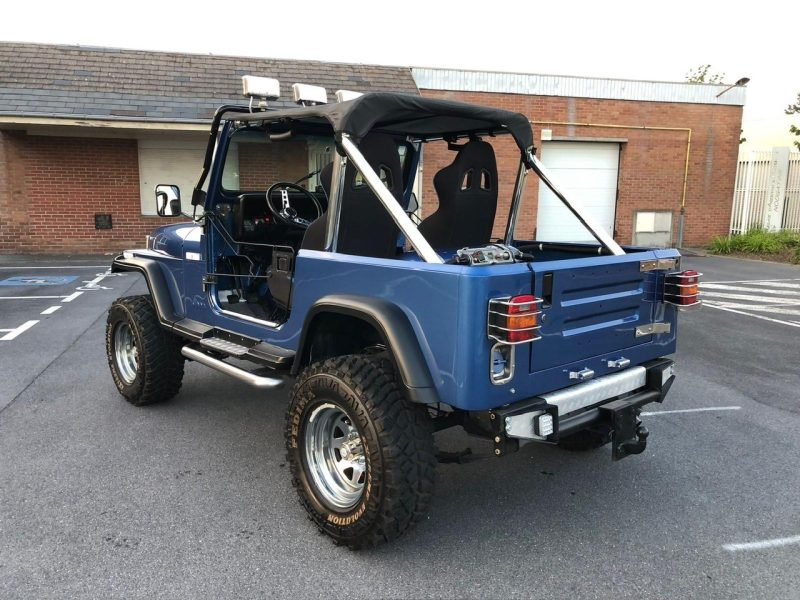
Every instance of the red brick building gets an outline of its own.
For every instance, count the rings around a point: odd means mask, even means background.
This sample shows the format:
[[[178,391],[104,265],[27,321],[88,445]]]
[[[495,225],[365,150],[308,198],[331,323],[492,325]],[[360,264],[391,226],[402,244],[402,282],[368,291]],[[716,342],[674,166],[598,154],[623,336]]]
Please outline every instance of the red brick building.
[[[289,86],[298,81],[322,85],[332,92],[341,88],[364,92],[388,90],[481,103],[523,112],[533,121],[538,153],[579,202],[584,202],[621,243],[675,245],[679,240],[681,206],[685,214],[683,245],[699,245],[728,230],[733,190],[744,90],[722,86],[475,72],[147,52],[97,48],[0,43],[0,252],[103,252],[142,244],[145,234],[164,222],[154,216],[153,188],[157,183],[176,183],[188,193],[199,174],[209,121],[217,105],[240,102],[241,74],[255,74],[280,78],[284,98],[290,97]],[[542,239],[577,236],[575,228],[547,194],[530,181],[518,230]],[[519,154],[504,140],[497,140],[498,166],[503,184],[496,228],[505,222]],[[433,174],[453,158],[445,148],[427,144],[423,165],[423,184],[420,193],[424,214],[435,209],[435,195],[430,184]],[[101,229],[97,216],[111,216],[111,229]]]
[[[411,69],[422,95],[471,102],[522,112],[533,121],[537,153],[576,198],[606,197],[607,203],[590,207],[597,220],[605,222],[617,241],[624,244],[701,246],[714,236],[728,233],[745,90],[723,86],[426,69]],[[555,211],[548,191],[541,194],[535,179],[528,184],[516,231],[541,240],[565,231],[544,223],[538,210],[543,206],[550,210],[550,220],[573,220],[561,206]],[[499,154],[499,168],[507,189],[501,190],[497,221],[506,219],[516,160],[510,143]],[[424,168],[434,172],[452,160],[441,147],[434,151],[426,151]],[[606,171],[605,182],[592,176],[593,171]],[[680,241],[681,208],[684,214],[684,231]],[[495,234],[501,233],[498,221]]]

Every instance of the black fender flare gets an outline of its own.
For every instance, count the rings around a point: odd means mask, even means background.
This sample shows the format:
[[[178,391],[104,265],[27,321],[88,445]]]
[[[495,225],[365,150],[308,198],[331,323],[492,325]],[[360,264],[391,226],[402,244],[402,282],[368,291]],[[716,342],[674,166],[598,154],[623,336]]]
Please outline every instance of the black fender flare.
[[[419,340],[405,312],[397,305],[385,299],[350,295],[329,295],[321,298],[312,305],[305,318],[298,348],[292,368],[291,373],[296,376],[303,366],[309,342],[308,335],[312,329],[315,318],[323,314],[337,314],[350,316],[361,320],[375,329],[383,342],[392,354],[400,376],[410,398],[414,403],[433,404],[440,401],[426,360],[421,348]]]
[[[176,316],[168,284],[161,266],[158,261],[142,257],[118,255],[113,261],[111,267],[111,273],[124,272],[141,272],[146,282],[160,321],[164,325],[171,328],[180,317]]]

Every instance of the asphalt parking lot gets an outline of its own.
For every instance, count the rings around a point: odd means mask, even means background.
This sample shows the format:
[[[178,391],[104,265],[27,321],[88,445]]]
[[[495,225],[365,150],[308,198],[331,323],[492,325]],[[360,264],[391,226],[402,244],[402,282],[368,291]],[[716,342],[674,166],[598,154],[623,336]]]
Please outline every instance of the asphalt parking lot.
[[[146,291],[138,276],[107,277],[108,257],[57,262],[0,257],[0,536],[0,595],[4,598],[452,597],[593,598],[800,598],[800,267],[718,258],[686,258],[684,265],[704,272],[705,308],[681,315],[677,381],[664,405],[654,405],[644,418],[651,433],[646,453],[613,463],[606,448],[581,455],[530,444],[508,458],[438,466],[437,491],[429,519],[397,543],[364,553],[337,548],[316,532],[298,504],[285,467],[282,432],[286,392],[259,392],[191,362],[180,394],[168,404],[141,409],[123,402],[110,379],[104,349],[105,311],[114,297]],[[436,438],[441,448],[483,450],[481,443],[450,430]]]

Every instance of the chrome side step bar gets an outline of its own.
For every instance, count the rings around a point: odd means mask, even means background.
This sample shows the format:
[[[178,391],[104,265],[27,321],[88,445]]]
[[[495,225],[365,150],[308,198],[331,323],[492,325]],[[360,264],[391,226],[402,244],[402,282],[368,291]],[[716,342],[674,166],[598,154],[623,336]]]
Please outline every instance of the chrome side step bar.
[[[246,370],[212,357],[205,353],[192,347],[187,345],[182,348],[181,352],[183,356],[230,376],[259,389],[274,389],[284,386],[284,380],[280,378],[266,377],[256,375]]]

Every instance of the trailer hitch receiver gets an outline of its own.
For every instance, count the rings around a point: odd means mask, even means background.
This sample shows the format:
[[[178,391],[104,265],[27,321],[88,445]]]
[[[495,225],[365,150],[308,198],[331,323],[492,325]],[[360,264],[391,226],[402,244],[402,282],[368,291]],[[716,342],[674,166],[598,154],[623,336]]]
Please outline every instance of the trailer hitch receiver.
[[[639,417],[641,409],[637,406],[623,400],[617,400],[600,407],[601,411],[607,413],[612,429],[612,459],[616,461],[633,454],[640,454],[645,450],[649,431],[643,426]]]

